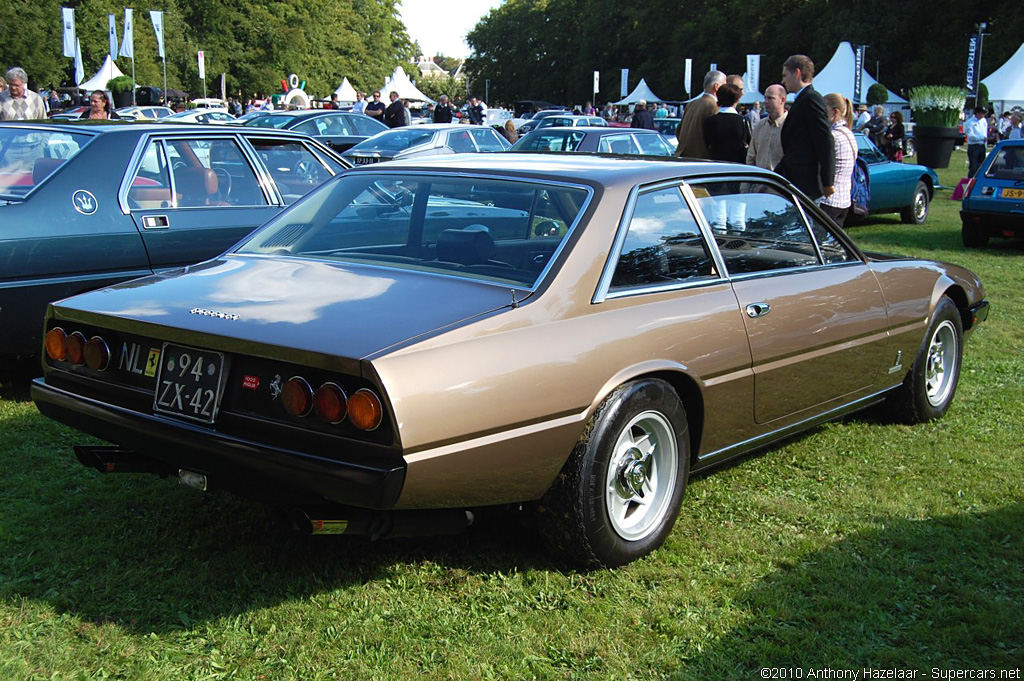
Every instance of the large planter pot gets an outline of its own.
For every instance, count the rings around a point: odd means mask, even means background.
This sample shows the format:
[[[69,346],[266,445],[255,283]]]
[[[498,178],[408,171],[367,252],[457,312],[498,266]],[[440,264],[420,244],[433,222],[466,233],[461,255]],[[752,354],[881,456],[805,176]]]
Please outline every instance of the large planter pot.
[[[120,108],[132,105],[132,90],[125,90],[127,91],[113,92],[112,95],[114,102],[115,108]]]
[[[960,136],[957,127],[937,127],[916,125],[913,130],[918,163],[934,169],[949,167],[950,160],[955,144]]]

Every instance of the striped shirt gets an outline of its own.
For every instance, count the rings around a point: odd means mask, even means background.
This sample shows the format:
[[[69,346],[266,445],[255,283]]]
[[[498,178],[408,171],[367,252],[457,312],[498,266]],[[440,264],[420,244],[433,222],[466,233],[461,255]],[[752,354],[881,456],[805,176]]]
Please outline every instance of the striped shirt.
[[[857,155],[857,143],[853,134],[844,122],[837,122],[832,124],[831,128],[835,149],[835,164],[834,193],[830,196],[823,199],[821,203],[836,208],[849,208],[852,202],[851,196],[852,190],[852,174]]]

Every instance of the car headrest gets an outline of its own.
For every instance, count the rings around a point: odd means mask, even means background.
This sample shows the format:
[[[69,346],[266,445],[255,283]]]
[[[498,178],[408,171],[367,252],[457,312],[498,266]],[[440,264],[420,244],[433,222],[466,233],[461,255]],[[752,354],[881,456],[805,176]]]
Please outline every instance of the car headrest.
[[[213,170],[202,167],[194,167],[178,170],[175,176],[176,187],[178,192],[182,197],[185,205],[205,205],[209,197],[217,193],[218,187],[218,180],[216,174]]]
[[[34,162],[32,174],[33,184],[38,185],[55,171],[60,165],[64,163],[64,159],[44,157],[38,159]]]
[[[441,231],[437,240],[437,260],[451,262],[467,265],[486,263],[496,252],[494,241],[487,227],[483,225],[470,225],[463,229],[449,229]]]

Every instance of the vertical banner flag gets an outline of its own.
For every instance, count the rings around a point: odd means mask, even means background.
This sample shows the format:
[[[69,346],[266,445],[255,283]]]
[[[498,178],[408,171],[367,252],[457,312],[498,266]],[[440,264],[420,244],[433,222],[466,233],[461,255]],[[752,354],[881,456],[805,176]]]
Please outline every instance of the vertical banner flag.
[[[620,99],[624,99],[628,93],[628,77],[629,69],[621,69],[620,95]]]
[[[158,53],[161,58],[165,60],[164,39],[163,12],[161,11],[150,10],[150,15],[156,36],[157,41]]]
[[[691,91],[692,69],[692,59],[688,58],[685,61],[685,66],[684,87],[687,94],[689,98]]]
[[[74,15],[74,9],[62,7],[63,39],[63,56],[73,58],[75,57],[76,41]]]
[[[596,93],[599,91],[599,80],[600,72],[595,70],[594,72],[593,88],[593,92]]]
[[[866,45],[859,45],[855,53],[855,65],[853,101],[857,105],[862,102],[862,78],[864,67],[865,49]]]
[[[713,71],[718,70],[717,63],[711,63],[710,65],[710,69],[708,70]]]
[[[132,18],[133,9],[125,8],[125,20],[124,31],[119,56],[126,57],[134,59],[133,27]]]
[[[77,86],[85,80],[85,75],[80,46],[80,42],[76,36],[75,61],[75,80]]]
[[[746,92],[751,93],[759,93],[760,54],[747,54],[747,67],[745,87]]]
[[[198,61],[198,67],[199,75],[200,79],[205,80],[205,66],[204,51],[198,51],[197,59]]]
[[[976,65],[980,57],[980,36],[976,35],[972,35],[969,39],[966,76],[966,86],[968,97],[975,97],[977,93],[976,90],[977,70]]]
[[[116,32],[115,14],[108,14],[109,49],[110,58],[115,60],[118,55],[118,42]]]

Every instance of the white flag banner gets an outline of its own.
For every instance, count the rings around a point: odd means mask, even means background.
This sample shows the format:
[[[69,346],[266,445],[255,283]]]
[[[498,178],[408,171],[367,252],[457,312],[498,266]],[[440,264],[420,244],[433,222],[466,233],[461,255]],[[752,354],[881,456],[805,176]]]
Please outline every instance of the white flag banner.
[[[684,88],[688,96],[689,96],[691,92],[692,76],[692,59],[688,58],[685,60],[684,83]]]
[[[133,25],[132,20],[133,9],[125,8],[125,21],[124,30],[121,47],[119,52],[119,56],[126,57],[134,59]]]
[[[620,97],[620,99],[624,99],[628,93],[628,77],[629,69],[621,69]]]
[[[747,54],[747,69],[744,88],[747,93],[759,93],[760,54]]]
[[[205,64],[204,51],[198,51],[197,59],[198,61],[198,67],[199,75],[200,79],[205,80]]]
[[[163,11],[150,11],[150,15],[151,19],[157,39],[158,53],[161,58],[165,60],[164,39]]]
[[[63,56],[73,58],[75,57],[76,41],[74,14],[74,9],[62,7],[63,41]]]
[[[109,53],[112,59],[116,59],[118,55],[118,41],[116,31],[116,23],[114,14],[108,14]]]
[[[85,75],[80,46],[80,42],[76,37],[75,58],[75,80],[77,86],[85,80]]]
[[[714,71],[718,70],[718,68],[717,63],[712,63],[711,62],[709,71]]]
[[[593,88],[593,92],[596,93],[600,91],[599,82],[600,72],[595,70],[593,73],[594,75]]]

